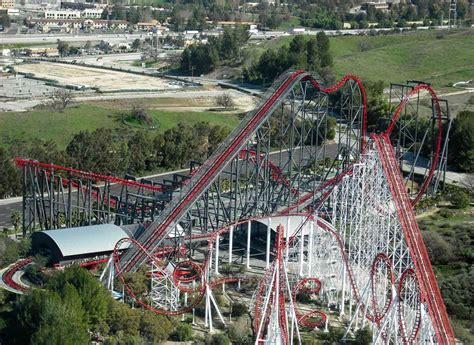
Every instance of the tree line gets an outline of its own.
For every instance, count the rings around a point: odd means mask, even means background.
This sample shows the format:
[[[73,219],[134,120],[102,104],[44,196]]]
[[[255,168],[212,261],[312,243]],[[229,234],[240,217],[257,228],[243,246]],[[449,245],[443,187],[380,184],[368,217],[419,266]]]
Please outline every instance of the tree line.
[[[2,295],[3,299],[2,313],[0,315],[0,342],[9,344],[62,345],[86,344],[94,341],[109,345],[116,344],[157,344],[172,338],[177,330],[181,328],[177,322],[172,322],[167,318],[142,309],[132,309],[126,304],[114,300],[108,290],[101,284],[97,278],[81,267],[70,267],[61,272],[57,271],[46,275],[46,282],[42,289],[31,289],[28,293],[17,299],[10,295]]]
[[[182,54],[180,63],[181,71],[187,74],[198,74],[207,73],[212,71],[225,61],[229,62],[232,61],[237,62],[241,61],[240,48],[249,40],[248,27],[243,25],[237,25],[233,28],[225,28],[223,34],[217,37],[209,37],[207,44],[199,43],[193,44],[185,48]]]
[[[333,79],[331,69],[333,62],[332,56],[330,50],[330,44],[329,39],[324,32],[319,32],[315,37],[307,38],[301,35],[295,36],[288,46],[284,45],[277,50],[272,49],[268,49],[248,68],[244,68],[243,73],[244,79],[251,82],[260,82],[269,83],[285,71],[290,68],[310,70],[319,72],[323,78],[330,82]]]
[[[161,133],[153,134],[146,131],[131,131],[131,135],[127,129],[117,130],[105,128],[100,128],[93,131],[82,131],[74,135],[65,149],[60,149],[54,141],[35,140],[30,143],[12,143],[9,148],[0,147],[0,198],[12,197],[21,194],[21,171],[14,165],[13,158],[17,156],[28,157],[42,162],[59,164],[83,170],[120,176],[125,173],[140,174],[165,169],[186,168],[191,160],[196,159],[203,160],[209,156],[225,138],[229,133],[229,128],[202,122],[192,124],[181,123]]]

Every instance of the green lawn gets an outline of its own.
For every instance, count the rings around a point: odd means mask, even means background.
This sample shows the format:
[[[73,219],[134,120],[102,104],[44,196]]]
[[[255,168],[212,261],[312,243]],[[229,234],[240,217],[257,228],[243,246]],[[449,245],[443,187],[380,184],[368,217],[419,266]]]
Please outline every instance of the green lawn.
[[[62,112],[53,112],[49,110],[37,110],[26,112],[6,112],[0,113],[0,145],[8,146],[14,143],[30,141],[36,138],[46,140],[54,140],[60,148],[65,147],[74,134],[82,130],[93,130],[101,127],[114,128],[123,128],[129,130],[135,130],[121,123],[119,115],[127,110],[113,109],[87,104],[81,104],[69,108]],[[159,121],[160,125],[157,131],[165,131],[181,122],[192,123],[204,121],[217,125],[233,128],[239,121],[237,114],[226,114],[210,112],[170,111],[150,110],[150,114]]]
[[[440,31],[419,31],[400,34],[373,36],[339,36],[330,38],[331,49],[334,59],[334,70],[338,78],[348,73],[355,74],[366,80],[384,80],[387,84],[391,82],[402,82],[415,79],[432,83],[438,89],[445,88],[449,85],[456,82],[471,79],[474,74],[474,29],[446,33],[442,39],[436,38]],[[291,36],[263,42],[257,45],[252,45],[247,51],[248,61],[247,66],[253,61],[267,48],[277,49],[281,46],[289,43],[293,39]],[[364,43],[367,50],[362,51],[361,47]]]

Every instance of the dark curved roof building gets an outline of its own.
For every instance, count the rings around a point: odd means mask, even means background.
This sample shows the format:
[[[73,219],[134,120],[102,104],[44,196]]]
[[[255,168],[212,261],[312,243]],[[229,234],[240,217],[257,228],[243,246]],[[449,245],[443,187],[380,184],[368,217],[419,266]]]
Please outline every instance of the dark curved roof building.
[[[64,264],[73,261],[78,261],[93,257],[97,257],[110,254],[119,240],[126,237],[131,237],[133,233],[129,229],[120,227],[113,224],[102,224],[88,226],[53,230],[39,231],[32,234],[32,250],[34,254],[39,254],[49,257],[49,264]]]

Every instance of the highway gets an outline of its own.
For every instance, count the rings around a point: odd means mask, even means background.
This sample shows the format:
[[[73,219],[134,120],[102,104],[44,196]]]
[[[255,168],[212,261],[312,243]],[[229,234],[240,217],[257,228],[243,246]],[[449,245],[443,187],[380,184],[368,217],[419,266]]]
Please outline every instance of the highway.
[[[128,34],[130,33],[111,33],[95,34],[97,33],[87,34],[83,33],[79,35],[75,34],[14,34],[4,33],[0,34],[0,44],[10,44],[43,43],[47,44],[56,43],[58,39],[64,41],[73,42],[99,41],[103,40],[113,44],[124,42],[131,42],[135,39],[148,37],[147,33],[143,32]],[[370,31],[380,32],[393,30],[393,28],[372,28],[370,29],[356,29],[336,30],[307,30],[297,34],[310,35],[316,35],[318,32],[323,31],[329,36],[348,35],[361,35],[366,34]],[[288,36],[293,35],[285,31],[267,31],[265,32],[258,32],[251,35],[250,40],[265,40],[278,37]],[[174,37],[184,35],[182,33],[168,31],[163,35]],[[438,30],[447,29],[447,26],[438,26],[433,28]],[[426,30],[430,27],[418,27],[417,30]],[[411,28],[402,28],[402,30],[411,30]]]
[[[147,35],[142,33],[128,34],[107,34],[82,34],[78,35],[64,34],[18,34],[14,35],[4,34],[0,34],[0,44],[19,44],[42,43],[48,44],[57,42],[57,40],[73,42],[99,41],[103,40],[113,44],[129,41],[146,36]]]

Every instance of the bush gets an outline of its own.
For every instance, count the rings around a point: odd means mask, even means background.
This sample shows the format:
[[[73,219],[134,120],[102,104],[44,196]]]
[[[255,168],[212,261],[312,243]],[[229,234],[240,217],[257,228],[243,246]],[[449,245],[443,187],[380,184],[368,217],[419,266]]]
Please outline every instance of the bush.
[[[130,118],[133,119],[140,124],[148,127],[152,127],[154,124],[154,120],[153,118],[148,112],[145,108],[140,105],[136,104],[132,106],[132,109],[130,113]]]
[[[437,264],[446,264],[453,261],[455,259],[453,253],[454,249],[452,245],[443,239],[441,235],[435,232],[431,231],[423,231],[422,235],[428,252],[429,257],[432,263]]]
[[[218,96],[217,95],[215,102],[217,106],[222,107],[226,109],[231,109],[235,108],[235,103],[229,93],[224,93]]]
[[[244,345],[251,344],[253,343],[252,338],[250,322],[251,323],[249,316],[244,316],[235,320],[229,325],[228,329],[228,333],[229,337],[233,344]]]
[[[452,210],[444,208],[445,209],[441,209],[438,213],[440,216],[446,219],[453,217],[455,214],[456,213]]]
[[[180,323],[176,328],[176,329],[172,336],[172,339],[176,341],[187,341],[192,340],[194,331],[190,325],[185,323]]]
[[[236,317],[242,316],[248,312],[248,309],[246,305],[242,303],[237,303],[232,305],[232,315]]]
[[[172,324],[167,318],[163,316],[157,315],[150,311],[144,311],[141,318],[140,323],[140,334],[148,341],[153,344],[161,343],[169,338],[172,330]]]
[[[463,209],[469,206],[470,202],[470,198],[468,194],[465,192],[461,190],[455,190],[451,195],[450,201],[453,206],[458,209]]]
[[[210,339],[206,339],[205,343],[209,345],[229,345],[230,343],[230,342],[229,338],[225,335],[221,333],[217,333],[219,334],[214,334]]]

